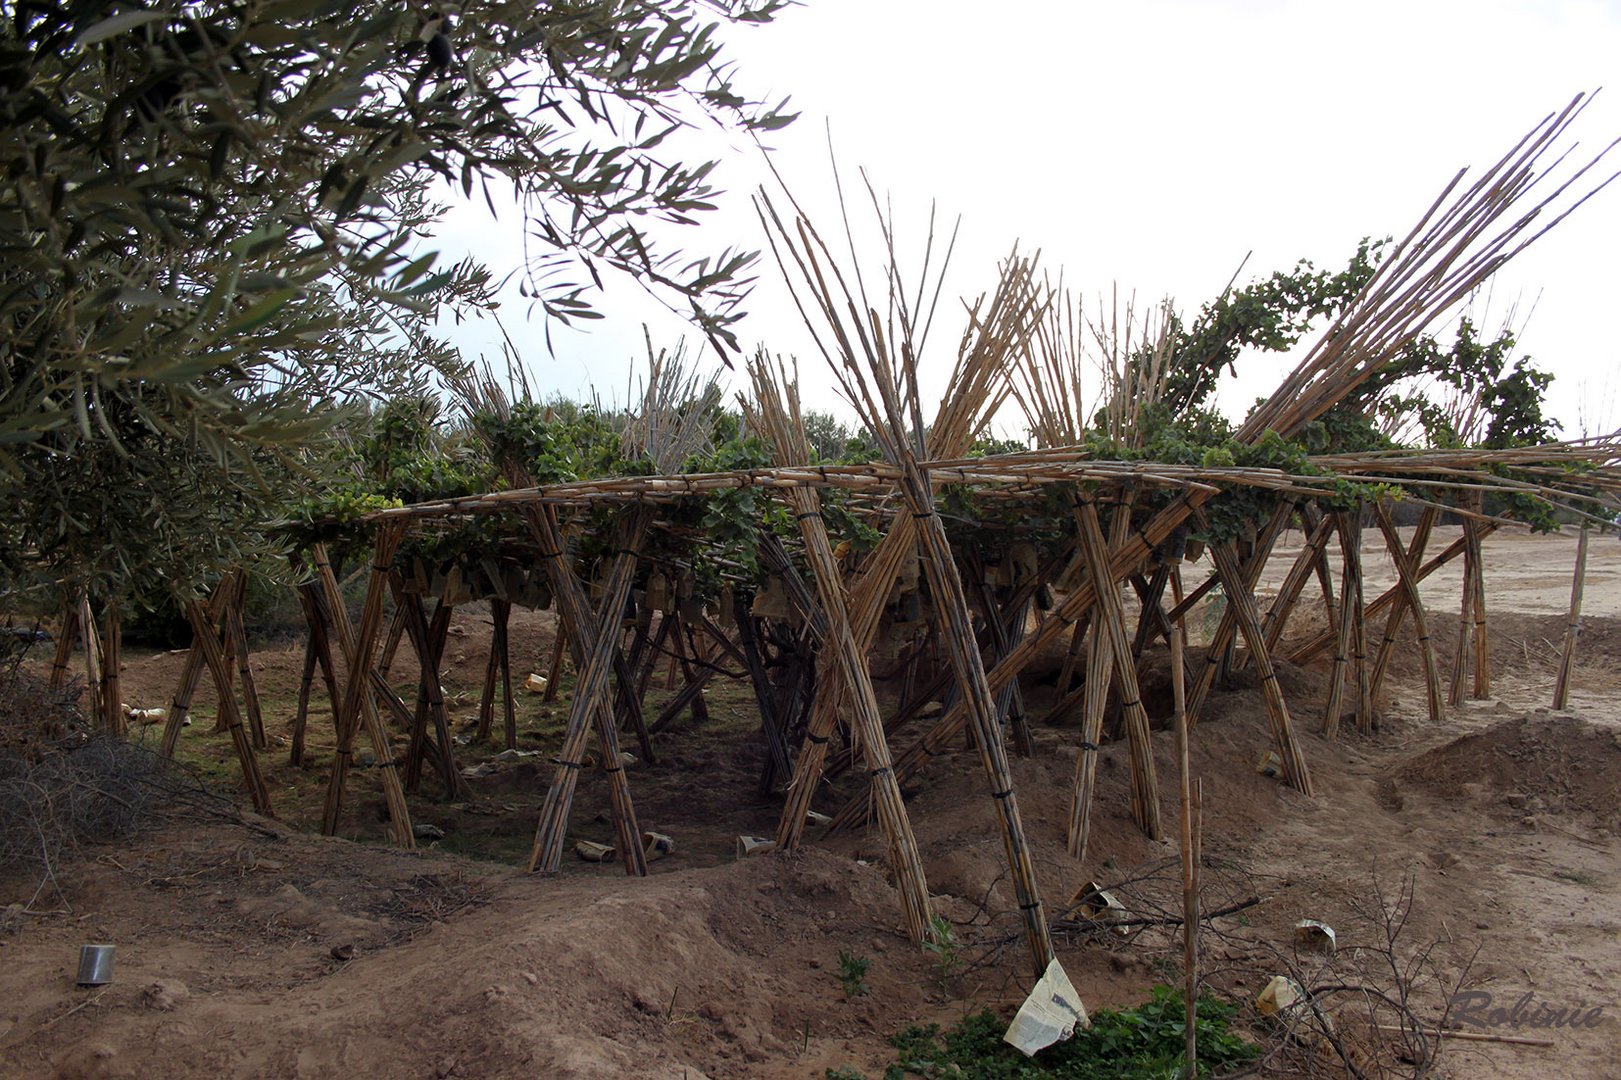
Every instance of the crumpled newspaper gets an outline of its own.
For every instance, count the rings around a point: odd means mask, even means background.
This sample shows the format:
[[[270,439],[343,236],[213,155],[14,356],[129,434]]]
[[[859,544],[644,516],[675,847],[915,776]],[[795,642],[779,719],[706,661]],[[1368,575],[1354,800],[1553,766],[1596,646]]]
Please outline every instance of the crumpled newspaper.
[[[1031,1057],[1040,1050],[1071,1037],[1077,1028],[1090,1028],[1090,1021],[1078,994],[1056,957],[1049,964],[1042,977],[1021,1006],[1004,1037],[1004,1041]]]

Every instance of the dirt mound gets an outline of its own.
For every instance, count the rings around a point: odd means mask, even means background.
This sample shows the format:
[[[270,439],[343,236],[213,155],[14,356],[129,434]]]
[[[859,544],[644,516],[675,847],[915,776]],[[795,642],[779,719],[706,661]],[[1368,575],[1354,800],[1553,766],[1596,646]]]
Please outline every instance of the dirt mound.
[[[1576,717],[1519,716],[1429,750],[1403,765],[1395,775],[1396,788],[1414,787],[1450,799],[1473,799],[1518,813],[1590,814],[1611,831],[1621,832],[1621,735],[1613,729],[1596,727]]]
[[[11,965],[0,1021],[0,1075],[143,1076],[329,1076],[359,1069],[380,1075],[722,1078],[810,1074],[870,1054],[897,1023],[936,1018],[934,968],[898,929],[898,901],[881,865],[821,850],[644,879],[534,878],[458,860],[282,833],[274,838],[219,829],[175,831],[163,842],[84,869],[66,883],[82,906],[105,912],[89,925],[48,915],[25,920],[23,949],[0,933],[0,949]],[[74,990],[71,975],[77,945],[90,937],[118,942],[118,975],[101,991]],[[840,952],[871,959],[867,994],[847,1000],[840,986]]]

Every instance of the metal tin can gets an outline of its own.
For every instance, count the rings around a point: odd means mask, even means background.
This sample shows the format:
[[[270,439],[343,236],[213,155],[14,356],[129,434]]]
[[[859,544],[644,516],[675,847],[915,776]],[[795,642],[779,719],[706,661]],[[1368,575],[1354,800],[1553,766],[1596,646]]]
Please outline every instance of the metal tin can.
[[[76,983],[82,987],[89,987],[105,985],[111,981],[116,950],[116,946],[109,944],[89,944],[81,946]]]

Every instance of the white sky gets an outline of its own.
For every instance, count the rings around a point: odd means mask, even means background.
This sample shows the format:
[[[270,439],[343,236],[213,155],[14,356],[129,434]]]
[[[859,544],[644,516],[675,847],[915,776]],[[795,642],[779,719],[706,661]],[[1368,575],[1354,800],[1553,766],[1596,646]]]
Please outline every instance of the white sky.
[[[906,221],[922,224],[934,199],[947,219],[960,213],[964,228],[946,294],[976,294],[991,283],[995,261],[1017,241],[1088,296],[1135,293],[1140,307],[1168,295],[1189,313],[1217,293],[1248,254],[1242,282],[1309,257],[1322,268],[1341,269],[1363,235],[1403,235],[1459,167],[1490,165],[1540,118],[1621,71],[1621,2],[1405,2],[1324,3],[1008,0],[993,5],[942,0],[809,0],[771,25],[730,33],[740,89],[772,100],[791,93],[802,120],[772,137],[778,168],[801,196],[815,203],[830,192],[824,121],[847,171],[862,165]],[[1485,323],[1493,331],[1515,302],[1521,318],[1536,305],[1519,350],[1556,374],[1550,410],[1571,433],[1612,429],[1620,422],[1621,360],[1614,301],[1621,292],[1621,188],[1620,181],[1500,273]],[[673,342],[683,330],[624,282],[610,282],[599,304],[609,317],[581,332],[553,330],[554,357],[514,291],[502,317],[520,345],[537,391],[624,398],[630,361],[643,353],[641,323],[653,321],[655,341]],[[799,357],[807,406],[841,411],[767,260],[740,337]],[[670,238],[695,252],[764,244],[746,197],[762,173],[751,151],[739,144],[718,177],[731,192],[721,213]],[[519,264],[515,220],[492,222],[482,203],[457,210],[439,245],[448,257],[470,249],[500,274]],[[1620,85],[1597,96],[1574,131],[1588,155],[1621,134]],[[1244,366],[1221,400],[1236,412],[1275,385],[1286,364],[1268,357]],[[957,329],[946,325],[931,338],[924,391],[937,390],[953,358]],[[466,352],[499,354],[495,328],[472,326],[454,334]]]

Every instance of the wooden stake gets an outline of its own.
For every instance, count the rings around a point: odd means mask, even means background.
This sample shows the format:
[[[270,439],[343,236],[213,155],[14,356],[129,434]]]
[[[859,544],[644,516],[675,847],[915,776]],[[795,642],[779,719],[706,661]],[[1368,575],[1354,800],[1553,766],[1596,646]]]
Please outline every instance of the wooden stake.
[[[1588,545],[1589,526],[1584,522],[1579,533],[1566,630],[1556,680],[1552,705],[1554,710],[1563,710],[1567,707],[1569,684],[1573,668],[1580,623]]]

